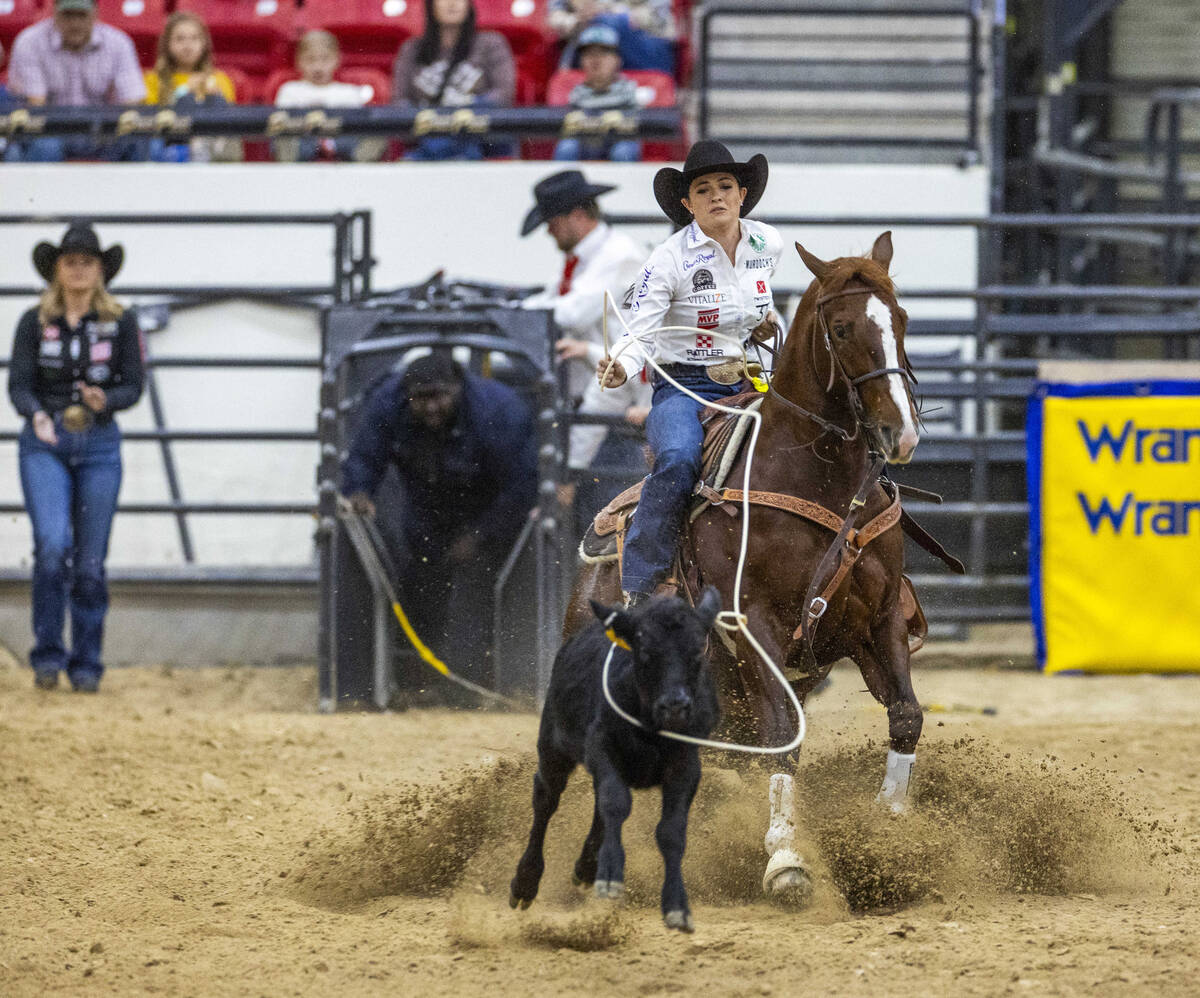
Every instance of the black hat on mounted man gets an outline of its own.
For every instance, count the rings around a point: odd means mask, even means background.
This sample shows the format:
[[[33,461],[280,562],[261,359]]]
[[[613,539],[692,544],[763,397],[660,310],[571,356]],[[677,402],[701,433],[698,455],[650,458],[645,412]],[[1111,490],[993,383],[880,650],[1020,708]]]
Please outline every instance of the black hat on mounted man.
[[[680,202],[687,196],[691,183],[699,177],[713,173],[729,173],[736,177],[740,185],[748,190],[740,212],[741,217],[747,216],[757,204],[764,192],[768,176],[768,164],[764,155],[758,153],[745,162],[737,162],[726,146],[716,140],[701,140],[692,145],[682,171],[668,167],[659,170],[655,177],[653,186],[656,200],[669,219],[681,228],[689,223],[693,217]]]

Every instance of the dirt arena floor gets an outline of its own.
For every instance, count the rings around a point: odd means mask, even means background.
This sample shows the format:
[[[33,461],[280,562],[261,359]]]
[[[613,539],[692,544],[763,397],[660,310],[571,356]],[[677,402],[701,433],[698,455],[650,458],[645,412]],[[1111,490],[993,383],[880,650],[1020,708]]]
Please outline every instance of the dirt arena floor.
[[[658,795],[638,795],[627,831],[629,903],[618,910],[584,898],[570,884],[570,868],[591,811],[588,785],[574,781],[551,828],[543,893],[529,912],[510,912],[506,892],[527,826],[534,716],[431,710],[385,715],[317,716],[312,669],[110,670],[100,696],[34,691],[29,671],[0,661],[0,994],[289,995],[903,995],[1082,994],[1195,995],[1200,983],[1200,677],[1048,678],[1020,670],[932,668],[916,672],[921,699],[943,709],[927,714],[911,815],[889,818],[870,803],[883,769],[885,720],[852,671],[838,669],[832,689],[815,699],[799,782],[806,851],[819,878],[815,902],[804,912],[781,910],[759,900],[767,773],[706,766],[685,864],[698,930],[690,937],[665,931],[657,911],[659,864],[652,837]]]

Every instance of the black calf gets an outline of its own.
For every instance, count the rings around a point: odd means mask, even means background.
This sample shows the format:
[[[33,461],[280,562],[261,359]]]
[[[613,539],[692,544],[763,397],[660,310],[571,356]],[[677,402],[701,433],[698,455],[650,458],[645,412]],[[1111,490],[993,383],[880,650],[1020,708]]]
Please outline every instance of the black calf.
[[[616,702],[645,726],[639,729],[615,713],[604,697],[601,676],[610,645],[605,624],[597,621],[566,643],[556,657],[541,721],[538,742],[539,766],[534,779],[533,805],[534,819],[527,846],[510,887],[510,906],[527,908],[536,896],[544,868],[543,847],[546,829],[572,770],[581,762],[593,777],[595,804],[593,820],[574,870],[576,884],[594,883],[596,897],[618,899],[624,891],[624,855],[620,830],[632,807],[631,788],[662,787],[662,816],[655,835],[666,866],[661,905],[667,927],[692,932],[693,922],[681,873],[689,810],[702,773],[696,746],[654,734],[662,729],[706,738],[718,720],[717,697],[705,650],[708,633],[719,610],[719,593],[709,586],[695,610],[678,598],[655,598],[628,611],[616,611],[592,602],[594,612],[629,649],[615,648],[609,674],[609,688]]]

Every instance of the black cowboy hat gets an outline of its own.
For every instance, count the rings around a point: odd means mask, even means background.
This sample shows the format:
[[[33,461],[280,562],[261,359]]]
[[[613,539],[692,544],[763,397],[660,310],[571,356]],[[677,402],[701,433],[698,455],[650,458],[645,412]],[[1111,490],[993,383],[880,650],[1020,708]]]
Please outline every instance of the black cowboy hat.
[[[118,243],[102,251],[98,235],[88,223],[74,223],[66,231],[59,246],[44,241],[37,244],[32,253],[34,266],[44,280],[51,283],[54,278],[55,264],[59,256],[65,253],[82,253],[95,256],[102,261],[103,279],[106,285],[113,279],[122,266],[124,255],[123,247]]]
[[[520,233],[524,237],[554,216],[562,215],[602,194],[614,190],[615,186],[589,184],[580,170],[566,170],[547,177],[537,183],[533,192],[536,204],[525,217]]]
[[[690,185],[696,178],[712,173],[725,172],[733,174],[748,192],[739,214],[744,217],[755,207],[764,192],[768,176],[768,162],[762,154],[756,154],[744,163],[736,162],[727,147],[715,140],[702,140],[692,144],[682,171],[668,167],[657,171],[653,185],[654,193],[659,205],[671,221],[681,227],[691,222],[691,216],[680,200],[687,196]]]

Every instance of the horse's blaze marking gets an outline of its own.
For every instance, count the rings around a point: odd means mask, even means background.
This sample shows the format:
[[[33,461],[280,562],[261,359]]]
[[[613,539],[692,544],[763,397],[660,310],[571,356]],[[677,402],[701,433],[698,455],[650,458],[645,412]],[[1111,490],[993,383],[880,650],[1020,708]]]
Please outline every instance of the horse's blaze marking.
[[[866,307],[866,315],[881,330],[885,367],[899,367],[898,347],[892,324],[891,310],[877,295],[870,295]],[[900,374],[888,374],[887,381],[891,397],[902,419],[901,449],[909,449],[915,446],[918,438],[907,393]]]

